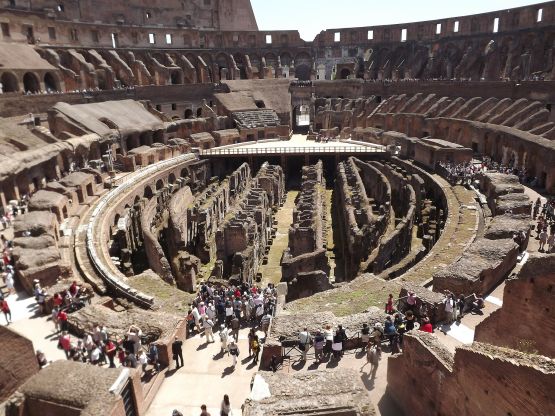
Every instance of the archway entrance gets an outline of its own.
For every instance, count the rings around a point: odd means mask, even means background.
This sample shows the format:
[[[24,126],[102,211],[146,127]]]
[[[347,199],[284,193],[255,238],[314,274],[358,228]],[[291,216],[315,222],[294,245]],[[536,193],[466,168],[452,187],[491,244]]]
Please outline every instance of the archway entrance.
[[[52,73],[47,72],[44,77],[44,80],[46,91],[57,92],[55,91],[60,91],[60,88],[57,80],[54,75],[50,74]]]
[[[305,81],[311,80],[310,79],[311,68],[307,65],[300,65],[295,68],[295,77],[300,80]]]
[[[340,79],[348,79],[351,75],[351,71],[347,68],[343,68],[340,72]]]
[[[296,133],[300,133],[304,134],[308,133],[310,125],[310,108],[307,104],[303,104],[298,106],[294,107],[293,112],[293,131]]]
[[[14,74],[9,72],[4,72],[0,78],[0,82],[2,83],[4,93],[12,92],[16,92],[19,91],[19,87],[17,78]]]
[[[29,72],[24,75],[23,79],[24,87],[24,91],[27,92],[36,93],[40,91],[40,82],[38,78],[35,74]]]

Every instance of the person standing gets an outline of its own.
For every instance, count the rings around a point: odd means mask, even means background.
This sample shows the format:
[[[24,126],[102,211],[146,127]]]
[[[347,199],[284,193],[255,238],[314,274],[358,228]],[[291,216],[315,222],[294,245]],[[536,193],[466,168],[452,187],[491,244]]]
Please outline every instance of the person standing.
[[[252,355],[252,344],[253,340],[256,335],[255,329],[253,328],[251,328],[248,334],[248,338],[249,356],[250,358]]]
[[[180,359],[181,361],[181,367],[182,365],[183,367],[184,363],[182,352],[182,348],[183,342],[176,337],[175,336],[173,344],[172,345],[172,351],[173,357],[176,363],[176,369],[180,368],[179,361]]]
[[[207,411],[207,407],[204,403],[202,406],[201,404],[201,412],[200,416],[211,416],[209,412]]]
[[[7,325],[9,325],[12,321],[11,311],[8,303],[6,299],[2,299],[0,303],[0,307],[4,315],[7,322]]]
[[[367,362],[370,363],[371,369],[371,377],[374,378],[376,377],[377,369],[378,369],[379,361],[381,357],[381,349],[379,345],[373,345],[368,349],[367,354]]]
[[[58,312],[58,316],[57,316],[61,332],[62,331],[67,331],[68,329],[68,317],[66,312],[62,309]]]
[[[223,354],[227,352],[228,352],[228,342],[229,334],[228,330],[224,324],[222,324],[221,327],[219,334],[221,345],[221,353]]]
[[[214,342],[213,329],[214,324],[212,320],[210,318],[206,317],[203,322],[204,334],[206,338],[206,343],[212,342],[213,343]]]
[[[259,354],[260,350],[260,345],[258,337],[259,336],[255,334],[251,342],[250,348],[252,353],[253,359],[253,363],[256,364],[258,363]]]
[[[341,342],[341,351],[340,355],[343,356],[343,350],[344,352],[343,345],[346,340],[347,340],[347,336],[345,331],[342,326],[343,325],[338,325],[338,328],[336,332],[337,342]]]
[[[233,367],[235,367],[237,362],[237,358],[238,358],[240,352],[238,347],[233,337],[231,337],[229,341],[228,350],[233,359]]]
[[[232,411],[228,394],[225,394],[222,401],[221,406],[220,415],[223,416],[231,416],[232,412]]]
[[[311,336],[307,328],[305,326],[304,330],[299,333],[299,349],[301,350],[302,356],[302,361],[306,361],[306,359],[307,353],[310,347],[311,340]]]
[[[240,320],[236,317],[238,316],[233,316],[231,320],[231,334],[234,338],[237,342],[239,338]]]
[[[367,345],[368,345],[370,338],[370,331],[367,323],[363,323],[363,326],[361,330],[361,337],[360,335],[362,347],[362,351],[365,351]]]
[[[116,347],[113,341],[112,340],[108,340],[105,346],[105,353],[108,358],[109,362],[109,366],[110,368],[114,368],[116,367],[114,361],[114,359],[116,355]]]
[[[540,233],[539,234],[539,251],[542,252],[545,250],[545,244],[547,243],[548,237],[546,227],[542,227],[542,229]]]
[[[315,361],[316,363],[320,363],[323,357],[323,350],[326,343],[326,340],[324,336],[321,331],[317,331],[316,335],[314,339]]]
[[[443,299],[445,313],[447,318],[447,324],[451,324],[453,322],[452,318],[454,306],[452,300],[450,293],[446,293],[444,300]]]
[[[547,251],[548,253],[552,253],[555,252],[555,233],[551,233],[549,237],[547,239],[547,243],[548,247]]]
[[[14,268],[9,265],[8,264],[7,271],[5,277],[5,283],[6,287],[8,290],[8,295],[10,295],[15,292],[14,286],[13,269]]]
[[[71,344],[71,339],[69,334],[67,331],[63,331],[61,336],[59,340],[59,343],[66,355],[67,360],[68,359],[70,358]]]
[[[158,372],[160,370],[159,355],[157,345],[153,342],[151,342],[149,346],[148,357],[149,362],[154,366],[154,371]]]

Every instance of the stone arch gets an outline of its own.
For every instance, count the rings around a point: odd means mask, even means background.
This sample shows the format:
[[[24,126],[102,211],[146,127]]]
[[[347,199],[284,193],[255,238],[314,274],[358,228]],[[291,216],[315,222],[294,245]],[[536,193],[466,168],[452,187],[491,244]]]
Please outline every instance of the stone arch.
[[[201,55],[201,57],[206,64],[206,65],[210,67],[213,63],[213,61],[212,56],[206,53],[205,53]]]
[[[180,175],[181,178],[185,178],[190,177],[190,170],[186,167],[181,170]]]
[[[181,71],[175,70],[170,72],[170,80],[172,85],[176,85],[183,84],[183,75]]]
[[[18,92],[19,90],[19,83],[17,78],[15,74],[11,72],[5,72],[1,75],[0,80],[1,84],[2,83],[4,93],[13,92]]]
[[[40,82],[38,77],[35,73],[31,72],[26,72],[23,77],[24,91],[26,92],[30,92],[35,93],[40,91]]]
[[[196,112],[196,114],[197,118],[201,118],[202,116],[202,107],[199,107]]]
[[[176,177],[174,173],[173,172],[169,174],[168,181],[170,184],[174,184],[176,181]]]
[[[156,190],[159,190],[163,188],[164,186],[164,181],[161,179],[159,179],[156,183]]]
[[[187,119],[191,119],[193,117],[193,113],[192,109],[186,109],[184,113],[184,118]]]
[[[309,65],[301,64],[302,65],[297,65],[295,68],[295,75],[299,80],[306,81],[310,80],[311,67]]]
[[[274,53],[270,52],[269,52],[265,54],[264,57],[266,60],[266,65],[269,67],[277,68],[277,57]]]
[[[152,188],[150,186],[146,186],[144,189],[144,191],[143,196],[148,199],[152,198],[153,194]]]
[[[44,76],[44,82],[46,91],[60,91],[60,84],[58,79],[56,75],[50,72],[46,72]]]
[[[351,71],[347,68],[342,68],[340,72],[340,79],[348,79],[351,75]]]
[[[312,63],[312,59],[310,55],[308,53],[304,52],[299,52],[295,57],[295,63],[298,65],[304,64],[305,65],[309,65],[309,67]]]
[[[291,54],[288,52],[282,52],[280,56],[281,64],[284,66],[290,66],[292,62],[293,59]]]

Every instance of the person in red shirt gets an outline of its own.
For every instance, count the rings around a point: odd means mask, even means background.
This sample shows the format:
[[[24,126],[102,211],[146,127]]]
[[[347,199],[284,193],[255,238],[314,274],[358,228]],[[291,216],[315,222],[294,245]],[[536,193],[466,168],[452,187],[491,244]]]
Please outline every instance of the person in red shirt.
[[[126,357],[126,353],[125,352],[122,348],[118,348],[118,354],[117,352],[118,358],[118,359],[121,365],[124,365]]]
[[[66,331],[64,331],[61,336],[59,342],[66,355],[66,356],[69,360],[71,348],[71,339],[69,333]]]
[[[113,341],[109,339],[105,346],[105,353],[109,360],[110,366],[110,368],[114,368],[116,367],[114,361],[114,359],[116,355],[116,347]]]
[[[53,298],[53,305],[57,307],[59,307],[62,305],[63,301],[63,299],[60,293],[56,293]]]
[[[72,297],[75,297],[77,293],[78,289],[76,280],[75,282],[74,280],[69,289],[69,291]]]
[[[2,299],[0,306],[2,311],[3,312],[7,322],[7,326],[8,325],[12,322],[11,311],[9,307],[8,303],[6,299]]]
[[[422,321],[422,325],[420,326],[420,330],[422,330],[424,332],[433,333],[433,327],[431,323],[430,322],[429,318],[425,317]]]
[[[67,331],[67,321],[68,319],[67,314],[63,309],[59,311],[58,316],[57,316],[61,331]]]

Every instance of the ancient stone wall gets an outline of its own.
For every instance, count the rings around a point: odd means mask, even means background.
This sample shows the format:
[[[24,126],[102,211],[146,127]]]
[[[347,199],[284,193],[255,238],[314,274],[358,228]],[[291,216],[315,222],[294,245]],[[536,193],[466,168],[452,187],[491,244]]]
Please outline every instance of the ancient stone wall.
[[[503,297],[503,307],[494,312],[476,327],[475,340],[508,347],[530,353],[535,352],[550,357],[555,357],[555,329],[553,315],[553,281],[555,270],[555,255],[535,255],[530,257],[515,278],[507,280]],[[514,324],[516,319],[519,324]]]
[[[433,335],[417,331],[412,331],[404,336],[403,345],[403,353],[399,355],[393,355],[388,360],[387,383],[387,391],[402,408],[405,414],[421,414],[438,415],[441,404],[441,400],[444,396],[445,382],[451,375],[454,360],[452,355]],[[426,373],[426,383],[418,378]]]
[[[252,181],[248,181],[245,191],[238,203],[228,212],[215,236],[216,248],[216,258],[222,262],[222,268],[220,277],[225,277],[234,282],[247,282],[251,283],[256,279],[259,266],[266,255],[272,238],[273,216],[273,209],[282,202],[278,198],[283,195],[284,185],[281,167],[265,164]],[[244,178],[232,178],[230,185],[237,190],[237,182]],[[280,192],[276,195],[273,193],[276,189]],[[220,270],[213,273],[220,274]]]
[[[380,241],[376,251],[371,255],[366,263],[367,270],[375,273],[379,273],[399,261],[410,251],[412,243],[412,232],[417,210],[415,190],[410,183],[410,179],[406,176],[406,172],[401,168],[375,162],[371,162],[386,178],[390,184],[391,188],[391,206],[393,210],[392,218],[396,221],[392,225],[396,228],[388,230]]]
[[[2,352],[0,355],[0,367],[5,375],[0,384],[0,400],[4,401],[28,379],[39,371],[39,368],[36,359],[32,341],[11,330],[8,327],[0,326],[0,347]]]
[[[289,229],[289,243],[282,256],[282,280],[289,283],[288,299],[298,298],[302,291],[303,297],[313,294],[308,288],[324,290],[330,287],[328,279],[330,270],[326,253],[326,235],[329,218],[327,218],[326,185],[322,162],[320,161],[314,165],[302,167],[301,189],[296,200],[296,204],[293,214],[293,221]],[[316,280],[314,284],[307,283],[312,278]]]
[[[327,128],[352,129],[357,138],[381,144],[401,146],[401,154],[414,159],[416,151],[424,145],[418,138],[431,137],[447,141],[481,153],[500,163],[526,169],[529,181],[535,177],[538,184],[549,191],[555,186],[555,172],[553,168],[555,149],[551,140],[555,132],[550,106],[540,102],[523,98],[518,99],[489,97],[481,98],[478,91],[473,98],[463,98],[450,95],[444,96],[433,93],[426,94],[422,93],[393,95],[377,104],[375,96],[346,99],[327,99],[317,98],[315,102],[315,128]],[[400,132],[415,138],[409,140],[399,136],[383,135],[369,128]],[[452,161],[466,158],[469,151],[452,149],[449,156]],[[445,158],[445,150],[437,149],[432,152],[434,164],[438,157]],[[321,86],[321,94],[329,96],[329,92]],[[423,163],[430,164],[428,155],[424,155]]]
[[[405,335],[403,353],[391,356],[388,363],[388,385],[387,390],[407,414],[453,415],[462,416],[496,414],[551,414],[555,408],[555,404],[549,397],[554,384],[554,363],[552,359],[476,342],[471,345],[457,348],[454,355],[441,345],[434,336],[417,330]],[[427,383],[421,383],[417,377],[426,373]]]
[[[337,204],[336,213],[338,220],[338,230],[344,237],[342,248],[345,261],[345,279],[351,279],[359,272],[360,263],[366,261],[372,251],[377,245],[381,236],[387,228],[391,219],[392,212],[391,203],[391,186],[384,175],[372,165],[351,158],[339,164],[335,190],[335,200]]]
[[[243,409],[243,416],[261,416],[275,414],[307,415],[316,413],[322,416],[344,415],[361,416],[372,416],[376,414],[373,404],[369,401],[363,385],[355,371],[348,369],[335,369],[331,370],[318,370],[305,373],[288,374],[284,372],[260,372],[255,376],[253,388],[256,391],[260,389],[268,389],[268,397],[247,399]]]
[[[518,181],[517,176],[494,173],[483,173],[480,178],[480,188],[485,195],[489,206],[494,216],[498,215],[507,219],[500,218],[492,224],[493,228],[490,233],[489,226],[485,231],[484,236],[476,239],[465,251],[461,258],[444,269],[434,274],[434,291],[449,290],[456,294],[486,294],[498,283],[505,278],[516,264],[519,253],[525,248],[529,233],[526,227],[531,211],[531,202],[528,196],[524,194],[524,188]],[[518,229],[524,230],[525,242],[520,245],[513,240],[514,234]],[[501,233],[500,229],[506,230]]]
[[[487,344],[477,343],[458,348],[454,356],[453,377],[444,381],[443,396],[436,396],[429,399],[440,402],[439,414],[452,414],[456,416],[499,414],[507,415],[532,414],[536,415],[551,414],[555,411],[555,403],[551,397],[551,392],[555,386],[555,361],[538,355],[524,353]]]

